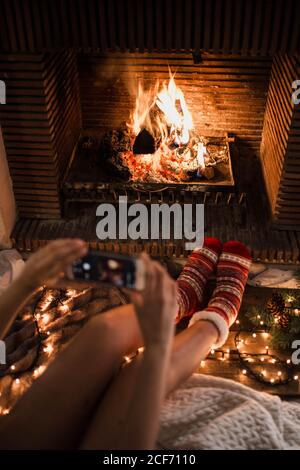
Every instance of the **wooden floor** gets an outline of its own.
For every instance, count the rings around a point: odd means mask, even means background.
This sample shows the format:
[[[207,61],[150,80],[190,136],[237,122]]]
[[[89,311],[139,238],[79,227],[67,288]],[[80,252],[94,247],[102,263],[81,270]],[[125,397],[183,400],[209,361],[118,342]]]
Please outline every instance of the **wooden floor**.
[[[244,341],[241,351],[245,351],[248,354],[265,354],[267,345],[269,347],[268,352],[270,356],[274,355],[284,361],[291,358],[291,353],[287,352],[285,353],[272,349],[270,338],[262,330],[258,331],[253,328],[246,316],[246,312],[253,306],[260,306],[263,308],[270,297],[274,289],[268,288],[246,286],[245,292],[239,316],[239,325],[233,325],[230,332],[228,339],[224,346],[214,353],[209,355],[199,368],[197,372],[234,380],[250,387],[256,390],[278,395],[284,398],[300,397],[300,366],[293,366],[289,369],[291,377],[295,375],[299,376],[298,380],[291,380],[288,384],[276,385],[270,385],[262,383],[251,377],[248,372],[244,376],[243,371],[244,367],[239,358],[235,344],[235,337],[238,329],[241,330],[240,336]],[[265,360],[262,364],[259,357],[252,361],[250,366],[257,370],[265,369],[268,377],[276,376],[281,367],[276,364],[274,366],[265,356]],[[207,290],[212,291],[214,286],[211,282]],[[256,331],[256,337],[251,336]],[[222,356],[225,360],[221,360]]]

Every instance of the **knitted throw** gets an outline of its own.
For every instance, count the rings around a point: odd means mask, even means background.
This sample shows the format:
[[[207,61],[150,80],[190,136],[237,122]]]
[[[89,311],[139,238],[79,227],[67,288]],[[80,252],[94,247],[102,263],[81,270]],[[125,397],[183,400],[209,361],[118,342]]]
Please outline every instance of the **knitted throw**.
[[[204,375],[194,374],[183,386],[171,394],[166,401],[161,416],[161,427],[157,447],[165,449],[213,449],[217,450],[260,449],[300,449],[300,403],[283,402],[279,397],[256,391],[230,380]]]

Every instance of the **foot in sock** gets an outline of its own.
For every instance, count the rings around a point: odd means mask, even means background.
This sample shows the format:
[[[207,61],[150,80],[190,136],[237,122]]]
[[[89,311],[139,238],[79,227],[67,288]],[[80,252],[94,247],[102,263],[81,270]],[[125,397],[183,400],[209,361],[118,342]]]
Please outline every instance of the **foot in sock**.
[[[214,323],[219,332],[219,336],[218,341],[214,348],[218,348],[224,344],[227,338],[230,326],[234,323],[239,311],[251,263],[251,257],[247,249],[241,242],[231,241],[224,244],[222,253],[219,258],[217,266],[217,284],[208,305],[204,310],[196,312],[190,320],[189,325],[190,326],[199,320],[207,320]]]
[[[189,257],[185,266],[177,281],[178,291],[178,296],[179,312],[176,320],[179,321],[184,317],[188,317],[203,307],[203,291],[209,277],[217,263],[219,255],[222,250],[222,243],[216,238],[205,238],[204,243],[202,248],[196,248]]]

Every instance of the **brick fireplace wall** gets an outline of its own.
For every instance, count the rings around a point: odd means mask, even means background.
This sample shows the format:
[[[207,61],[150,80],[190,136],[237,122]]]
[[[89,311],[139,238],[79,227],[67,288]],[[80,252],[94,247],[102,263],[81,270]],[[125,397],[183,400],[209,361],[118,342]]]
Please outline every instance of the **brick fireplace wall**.
[[[2,125],[3,135],[10,171],[12,176],[15,196],[19,215],[26,217],[41,218],[60,218],[61,214],[60,189],[60,184],[68,165],[72,151],[78,139],[81,127],[81,115],[79,101],[79,88],[78,84],[76,54],[72,51],[67,50],[57,53],[29,54],[0,54],[0,73],[6,84],[7,96],[6,104],[0,107],[0,121]]]
[[[292,84],[294,80],[300,79],[300,62],[296,57],[287,55],[277,55],[273,61],[268,97],[265,115],[262,141],[261,146],[261,156],[265,183],[270,203],[274,225],[280,228],[300,229],[300,105],[292,104],[292,95],[293,91]]]

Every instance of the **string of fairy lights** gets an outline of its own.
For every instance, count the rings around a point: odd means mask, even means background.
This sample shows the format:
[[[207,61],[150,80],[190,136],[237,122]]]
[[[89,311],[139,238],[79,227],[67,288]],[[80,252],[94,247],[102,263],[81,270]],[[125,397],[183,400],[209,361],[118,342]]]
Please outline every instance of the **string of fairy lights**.
[[[246,349],[248,345],[248,340],[251,339],[251,344],[258,335],[262,335],[264,340],[268,340],[270,336],[269,332],[265,329],[258,330],[256,329],[241,329],[239,320],[236,320],[237,329],[235,333],[234,342],[235,347],[231,348],[211,350],[207,358],[200,363],[200,367],[204,372],[207,365],[207,361],[212,360],[225,362],[237,360],[239,362],[241,374],[254,379],[260,383],[271,387],[286,385],[294,381],[299,383],[300,372],[294,366],[290,358],[282,358],[270,351],[270,346],[267,344],[262,352],[248,352]],[[262,321],[259,325],[264,326]]]
[[[272,386],[286,385],[293,381],[299,381],[299,376],[289,358],[283,359],[270,352],[270,346],[266,345],[263,352],[251,353],[246,351],[248,338],[254,339],[261,334],[266,341],[270,335],[259,315],[256,316],[261,329],[249,330],[241,329],[239,319],[235,323],[237,328],[234,340],[234,348],[211,350],[209,356],[200,363],[200,368],[205,370],[207,360],[213,360],[225,362],[235,360],[239,361],[241,374],[252,378],[265,385]],[[73,289],[62,290],[55,294],[43,287],[36,298],[32,307],[31,314],[27,313],[23,316],[24,321],[31,316],[34,321],[38,338],[35,358],[27,368],[20,369],[14,364],[10,365],[9,373],[14,379],[13,387],[14,393],[21,394],[31,383],[22,383],[22,375],[26,372],[32,372],[32,379],[36,379],[45,371],[53,353],[58,350],[55,345],[55,335],[51,333],[50,323],[53,321],[53,317],[49,312],[50,307],[55,308],[58,314],[65,315],[71,311],[70,301],[79,292]],[[286,308],[293,309],[294,314],[299,315],[300,308],[294,306],[291,299]],[[134,355],[124,357],[124,363],[130,362],[135,355],[143,352],[144,348],[140,348]],[[0,416],[10,413],[10,408],[0,406]],[[39,364],[43,352],[43,363]]]
[[[75,295],[80,293],[74,289],[60,290],[58,294],[45,288],[41,288],[35,299],[30,312],[26,312],[21,319],[26,320],[33,319],[35,326],[37,337],[36,351],[34,358],[27,367],[19,368],[17,363],[11,365],[6,375],[10,375],[13,379],[12,390],[16,396],[22,394],[26,389],[30,387],[32,380],[41,376],[47,367],[54,354],[58,349],[55,344],[56,340],[55,334],[51,334],[51,329],[50,325],[53,321],[53,317],[49,312],[50,307],[56,308],[57,313],[64,314],[68,314],[71,310],[69,303]],[[0,415],[7,415],[10,411],[9,406],[0,406]],[[28,373],[30,374],[31,380],[28,380]],[[87,290],[79,292],[82,294]],[[42,365],[38,363],[42,361]]]

